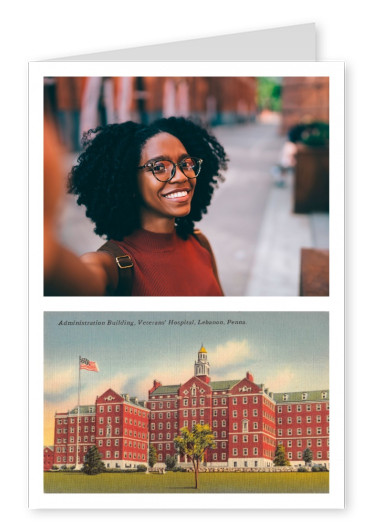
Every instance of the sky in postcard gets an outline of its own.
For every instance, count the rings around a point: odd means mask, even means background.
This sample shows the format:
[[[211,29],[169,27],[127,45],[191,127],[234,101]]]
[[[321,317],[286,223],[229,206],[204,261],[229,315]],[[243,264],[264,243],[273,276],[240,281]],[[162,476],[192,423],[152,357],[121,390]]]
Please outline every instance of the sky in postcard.
[[[202,345],[207,349],[212,381],[243,378],[248,370],[253,374],[256,383],[263,383],[273,392],[321,389],[329,388],[329,321],[327,312],[116,312],[46,312],[44,334],[45,422],[45,444],[53,444],[52,426],[54,413],[67,411],[78,404],[78,372],[79,355],[98,363],[99,373],[81,370],[81,405],[94,404],[97,397],[109,388],[119,393],[127,393],[140,399],[146,399],[155,379],[160,381],[163,385],[183,383],[193,375],[194,362]],[[96,324],[77,324],[87,322]]]

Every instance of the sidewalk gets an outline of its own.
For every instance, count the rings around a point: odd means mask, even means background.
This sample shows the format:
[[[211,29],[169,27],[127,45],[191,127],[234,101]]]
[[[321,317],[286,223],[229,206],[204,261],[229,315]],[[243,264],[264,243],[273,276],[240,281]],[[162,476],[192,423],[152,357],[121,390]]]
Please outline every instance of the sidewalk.
[[[244,294],[251,296],[294,296],[299,295],[300,265],[300,252],[303,247],[329,249],[329,214],[319,213],[307,215],[292,213],[293,191],[293,178],[289,177],[284,188],[273,187],[270,192],[262,224],[256,249],[255,256],[248,283]]]

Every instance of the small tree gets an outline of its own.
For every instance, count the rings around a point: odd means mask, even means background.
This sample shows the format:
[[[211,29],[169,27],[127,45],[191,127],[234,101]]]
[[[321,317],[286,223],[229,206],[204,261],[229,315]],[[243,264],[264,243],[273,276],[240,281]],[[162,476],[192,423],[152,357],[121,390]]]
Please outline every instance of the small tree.
[[[82,470],[86,474],[91,475],[95,475],[105,471],[105,465],[101,459],[101,455],[98,449],[95,445],[90,448],[85,457],[84,465]]]
[[[155,447],[151,444],[150,443],[149,450],[149,454],[148,463],[151,468],[153,468],[157,461],[157,452]]]
[[[286,457],[285,453],[285,449],[283,445],[278,445],[276,450],[275,453],[275,457],[273,461],[274,465],[277,466],[288,466],[291,464],[290,463]]]
[[[174,438],[175,447],[181,456],[187,456],[190,461],[192,462],[195,474],[195,488],[198,489],[198,481],[199,465],[203,460],[206,449],[215,448],[214,436],[209,425],[196,424],[193,428],[191,432],[185,427],[181,429],[181,435]]]
[[[166,457],[165,463],[166,465],[166,469],[169,470],[173,470],[177,463],[177,457],[175,454],[174,456],[170,456]]]
[[[303,454],[303,459],[305,463],[306,466],[310,464],[311,463],[313,458],[313,454],[310,448],[307,447],[304,451]]]

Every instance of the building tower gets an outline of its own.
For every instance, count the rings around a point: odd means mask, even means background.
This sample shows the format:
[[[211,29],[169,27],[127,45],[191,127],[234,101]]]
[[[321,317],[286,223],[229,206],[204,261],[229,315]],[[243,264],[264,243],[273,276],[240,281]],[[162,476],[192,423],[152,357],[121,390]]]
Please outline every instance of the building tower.
[[[210,365],[207,359],[207,353],[206,349],[202,345],[198,353],[198,358],[194,365],[194,375],[197,377],[204,377],[203,379],[209,381]]]

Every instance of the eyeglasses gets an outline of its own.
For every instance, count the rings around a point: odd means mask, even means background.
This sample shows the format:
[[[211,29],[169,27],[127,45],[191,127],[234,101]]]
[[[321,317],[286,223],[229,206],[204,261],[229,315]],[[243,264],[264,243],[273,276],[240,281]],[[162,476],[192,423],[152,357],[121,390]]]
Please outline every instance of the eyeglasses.
[[[179,163],[175,163],[167,159],[165,160],[160,160],[149,162],[138,168],[139,169],[143,169],[148,168],[149,171],[152,171],[153,175],[158,181],[165,182],[170,181],[175,176],[177,166],[188,179],[196,179],[200,172],[203,160],[197,157],[184,157]]]

